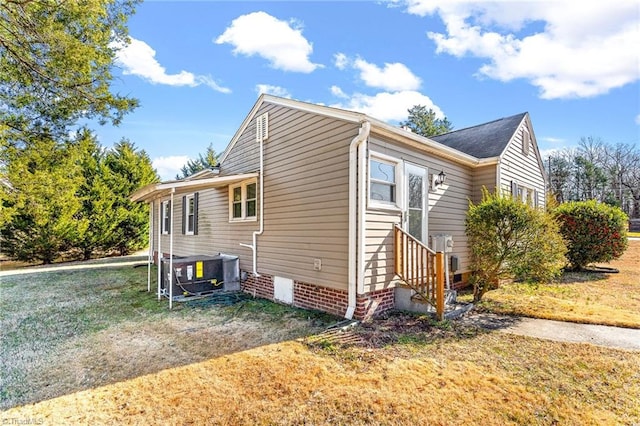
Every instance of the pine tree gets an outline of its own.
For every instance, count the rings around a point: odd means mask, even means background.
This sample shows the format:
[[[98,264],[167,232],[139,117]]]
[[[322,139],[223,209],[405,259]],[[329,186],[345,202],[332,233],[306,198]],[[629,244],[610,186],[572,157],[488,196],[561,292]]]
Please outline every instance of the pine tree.
[[[113,207],[118,202],[118,197],[111,186],[112,182],[111,171],[105,164],[105,151],[98,143],[94,135],[88,129],[83,129],[79,134],[76,142],[78,150],[82,151],[82,163],[83,182],[79,189],[78,195],[83,202],[82,217],[88,221],[88,227],[82,238],[78,243],[83,259],[88,259],[98,251],[109,249],[109,241],[121,218],[121,210]]]
[[[82,218],[82,200],[76,196],[82,181],[82,172],[77,149],[70,143],[59,144],[51,139],[39,137],[31,140],[24,149],[10,148],[6,154],[6,179],[11,188],[5,201],[15,212],[10,221],[4,223],[1,230],[3,252],[16,259],[27,261],[39,260],[45,263],[51,263],[63,252],[75,246],[83,237],[88,225],[87,219]]]
[[[0,1],[0,105],[0,123],[4,124],[0,131],[0,138],[3,144],[23,144],[34,134],[64,137],[68,127],[82,118],[95,118],[103,121],[120,122],[124,114],[130,111],[138,105],[138,101],[112,92],[110,86],[113,78],[111,71],[117,49],[128,41],[126,24],[128,17],[133,14],[137,0],[87,0],[79,1]]]
[[[145,185],[158,181],[158,176],[147,153],[143,150],[138,150],[132,142],[123,139],[105,154],[104,164],[109,170],[107,182],[114,193],[116,198],[112,206],[113,221],[115,228],[109,234],[103,248],[116,250],[122,255],[145,247],[147,243],[149,224],[149,214],[148,205],[132,202],[129,197],[136,190]]]
[[[176,175],[177,180],[183,179],[205,169],[218,165],[218,156],[213,148],[213,144],[209,144],[205,153],[204,152],[204,156],[201,152],[196,160],[189,160],[180,170],[180,174]]]
[[[453,124],[445,117],[442,119],[436,118],[436,112],[432,109],[422,105],[416,105],[408,110],[409,115],[407,121],[401,122],[400,125],[408,127],[413,132],[427,137],[434,136],[446,133],[453,129]]]

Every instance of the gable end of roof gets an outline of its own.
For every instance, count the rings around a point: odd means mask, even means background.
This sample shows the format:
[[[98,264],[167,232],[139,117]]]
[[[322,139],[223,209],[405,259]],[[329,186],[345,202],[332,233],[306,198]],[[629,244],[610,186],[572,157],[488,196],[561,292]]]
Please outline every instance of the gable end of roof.
[[[470,155],[479,159],[491,158],[500,156],[513,137],[528,112],[518,114],[493,121],[431,137],[434,140],[449,147]]]

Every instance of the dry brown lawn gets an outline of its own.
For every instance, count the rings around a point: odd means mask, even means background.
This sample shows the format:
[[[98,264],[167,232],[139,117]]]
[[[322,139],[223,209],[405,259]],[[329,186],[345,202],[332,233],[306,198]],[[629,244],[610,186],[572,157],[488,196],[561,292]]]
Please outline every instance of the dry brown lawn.
[[[144,271],[119,269],[114,271],[35,275],[29,280],[2,281],[1,305],[3,378],[1,392],[5,409],[0,415],[3,424],[175,425],[311,424],[460,425],[640,425],[640,352],[610,349],[586,344],[560,343],[483,330],[467,320],[435,323],[427,317],[396,313],[342,332],[322,332],[329,321],[266,302],[248,302],[226,308],[182,309],[170,312],[140,288],[147,276]],[[604,280],[561,284],[567,287],[598,284],[620,279],[620,287],[637,273],[638,245],[636,241],[624,259],[614,265],[623,271]],[[35,292],[45,284],[46,290]]]
[[[630,240],[628,249],[620,259],[600,266],[617,268],[620,272],[616,274],[586,273],[567,273],[559,283],[534,285],[517,283],[503,285],[499,289],[486,293],[480,307],[492,312],[565,321],[619,326],[633,328],[640,328],[640,240]]]
[[[587,345],[557,343],[504,334],[452,327],[435,327],[427,322],[389,339],[392,318],[356,332],[361,344],[346,346],[319,338],[298,340],[268,345],[149,375],[9,410],[3,413],[1,418],[36,419],[46,424],[229,425],[252,424],[379,424],[402,425],[433,424],[451,425],[462,424],[592,425],[637,424],[640,420],[640,353],[613,350]],[[412,317],[401,317],[394,320],[406,323]],[[385,339],[372,339],[383,334]]]

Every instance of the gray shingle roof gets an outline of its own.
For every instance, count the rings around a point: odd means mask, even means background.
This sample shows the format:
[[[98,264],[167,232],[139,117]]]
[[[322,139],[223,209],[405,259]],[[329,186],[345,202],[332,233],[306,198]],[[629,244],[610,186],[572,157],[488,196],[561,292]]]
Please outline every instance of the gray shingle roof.
[[[467,128],[454,131],[429,138],[454,149],[473,156],[477,158],[489,158],[501,155],[527,113],[526,112]]]

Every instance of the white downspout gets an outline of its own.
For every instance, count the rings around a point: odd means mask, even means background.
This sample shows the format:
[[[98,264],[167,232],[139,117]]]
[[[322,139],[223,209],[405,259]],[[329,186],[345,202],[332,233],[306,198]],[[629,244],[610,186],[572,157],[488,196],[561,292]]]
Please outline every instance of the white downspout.
[[[252,249],[253,270],[253,274],[256,278],[260,276],[257,271],[257,236],[261,235],[264,231],[264,159],[264,140],[261,138],[259,145],[259,164],[260,170],[259,175],[260,181],[259,190],[260,194],[259,217],[259,230],[252,233],[252,243],[251,245],[240,243],[240,246],[246,247]]]
[[[348,248],[348,306],[344,318],[351,319],[355,313],[357,292],[359,281],[357,281],[358,259],[357,260],[358,253],[362,251],[361,247],[362,233],[358,226],[358,208],[360,204],[364,204],[362,194],[358,198],[358,149],[368,138],[370,131],[370,123],[367,121],[362,121],[358,135],[351,141],[349,148],[349,183]],[[361,160],[360,175],[362,176],[364,171],[363,162]],[[366,153],[366,148],[362,150]],[[361,199],[362,203],[357,202]]]
[[[149,237],[148,241],[149,245],[148,256],[148,269],[147,273],[148,283],[148,287],[147,291],[150,292],[151,276],[151,264],[153,256],[153,246],[152,242],[153,238],[153,201],[149,201]]]
[[[157,268],[157,295],[159,302],[161,299],[161,282],[162,274],[161,267],[162,255],[161,248],[162,226],[162,203],[160,199],[158,199],[158,232],[157,257],[158,261]]]
[[[170,245],[169,254],[170,252],[169,267],[169,309],[172,310],[173,294],[173,243],[174,235],[173,237],[174,202],[174,198],[175,188],[171,188],[171,197],[170,202],[171,210],[169,223]]]
[[[358,256],[357,289],[357,294],[364,294],[365,253],[365,241],[366,219],[366,203],[368,191],[367,190],[367,177],[365,172],[367,169],[367,141],[366,139],[359,145],[358,162],[359,160],[358,170],[359,196],[358,200],[359,204],[358,217],[358,224],[357,247]]]

